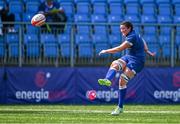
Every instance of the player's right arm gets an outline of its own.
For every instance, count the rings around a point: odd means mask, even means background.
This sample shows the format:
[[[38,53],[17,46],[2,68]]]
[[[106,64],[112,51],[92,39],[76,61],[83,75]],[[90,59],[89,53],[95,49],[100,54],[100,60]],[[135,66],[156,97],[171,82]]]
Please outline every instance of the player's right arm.
[[[118,46],[113,48],[100,51],[99,55],[106,53],[114,53],[122,51],[132,46],[127,42],[129,41],[124,41],[123,43]]]

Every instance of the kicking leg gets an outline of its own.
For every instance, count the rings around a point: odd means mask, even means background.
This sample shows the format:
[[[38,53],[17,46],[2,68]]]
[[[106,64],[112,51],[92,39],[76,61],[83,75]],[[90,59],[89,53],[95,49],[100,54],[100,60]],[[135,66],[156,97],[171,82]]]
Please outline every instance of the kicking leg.
[[[111,80],[114,78],[117,71],[122,70],[125,68],[126,64],[127,63],[120,59],[117,60],[113,61],[107,73],[105,78],[103,79],[99,79],[98,81],[100,85],[104,85],[109,86],[111,85]]]
[[[127,67],[126,67],[124,71],[121,75],[119,82],[119,94],[118,107],[110,114],[114,115],[118,115],[118,114],[123,112],[123,106],[126,94],[127,85],[126,87],[126,85],[130,79],[131,79],[135,76],[135,72],[131,70]]]

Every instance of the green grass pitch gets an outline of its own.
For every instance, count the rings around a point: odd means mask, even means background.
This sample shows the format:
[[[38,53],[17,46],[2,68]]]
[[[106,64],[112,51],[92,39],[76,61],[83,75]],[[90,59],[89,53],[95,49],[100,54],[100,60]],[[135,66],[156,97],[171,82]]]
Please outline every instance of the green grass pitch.
[[[72,123],[73,124],[107,124],[128,123],[159,123],[163,124],[168,123],[176,123],[180,124],[180,105],[125,105],[124,109],[124,113],[119,115],[120,116],[114,116],[110,115],[111,111],[116,107],[112,105],[0,105],[0,123],[49,123],[68,124]]]

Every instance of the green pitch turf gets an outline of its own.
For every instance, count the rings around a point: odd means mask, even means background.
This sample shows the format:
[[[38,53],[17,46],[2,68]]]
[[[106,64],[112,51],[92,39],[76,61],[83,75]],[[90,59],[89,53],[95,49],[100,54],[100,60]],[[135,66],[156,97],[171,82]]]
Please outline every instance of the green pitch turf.
[[[110,115],[111,111],[115,108],[115,106],[109,105],[10,105],[4,106],[6,105],[0,105],[0,123],[48,123],[69,124],[71,123],[76,124],[107,124],[128,123],[159,123],[163,124],[168,123],[176,123],[180,124],[180,105],[125,105],[124,109],[124,113],[119,115],[120,116],[114,116]]]

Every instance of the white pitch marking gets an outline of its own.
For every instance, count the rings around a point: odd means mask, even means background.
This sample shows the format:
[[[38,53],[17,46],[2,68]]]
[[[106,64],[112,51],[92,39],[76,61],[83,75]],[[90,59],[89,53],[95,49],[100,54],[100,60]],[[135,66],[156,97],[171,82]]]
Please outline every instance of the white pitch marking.
[[[21,109],[13,109],[9,108],[7,109],[1,109],[0,112],[3,111],[18,111],[23,112],[21,111],[28,112],[26,111],[35,112],[65,112],[80,113],[111,113],[111,111],[103,110],[66,110],[62,109],[64,110],[58,109],[58,108],[54,110],[52,109],[36,109],[38,108],[32,109],[23,109],[25,108]],[[166,111],[159,110],[149,111],[151,110],[143,111],[130,111],[126,110],[128,111],[124,111],[124,113],[150,113],[157,114],[155,113],[162,114],[180,114],[180,111],[175,111],[171,110],[170,112],[170,110]]]

